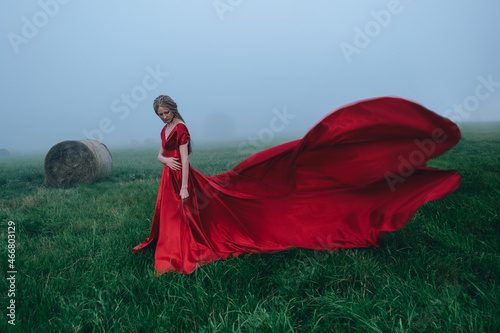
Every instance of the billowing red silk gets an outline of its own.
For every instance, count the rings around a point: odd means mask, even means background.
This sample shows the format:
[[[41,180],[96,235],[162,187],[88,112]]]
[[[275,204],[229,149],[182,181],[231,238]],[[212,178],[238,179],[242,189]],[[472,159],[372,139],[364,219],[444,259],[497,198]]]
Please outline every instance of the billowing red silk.
[[[329,114],[309,131],[302,139],[283,144],[251,156],[231,170],[209,178],[190,167],[188,190],[190,196],[184,207],[179,196],[182,172],[164,166],[149,238],[133,249],[140,250],[156,243],[155,268],[160,273],[173,271],[190,274],[198,267],[212,261],[246,253],[266,252],[298,247],[313,249],[351,248],[376,246],[384,233],[402,228],[422,204],[448,195],[459,186],[460,177],[457,171],[445,171],[426,167],[426,161],[447,151],[460,140],[460,131],[454,123],[415,103],[400,98],[384,97],[349,104]],[[189,142],[189,134],[184,124],[178,124],[165,141],[165,127],[161,134],[165,155],[179,157],[179,145]]]

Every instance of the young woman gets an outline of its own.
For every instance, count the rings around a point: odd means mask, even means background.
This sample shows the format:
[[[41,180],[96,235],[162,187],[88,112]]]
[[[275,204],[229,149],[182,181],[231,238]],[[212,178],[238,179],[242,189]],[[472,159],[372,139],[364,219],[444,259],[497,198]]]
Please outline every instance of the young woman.
[[[153,102],[154,110],[166,124],[161,133],[162,144],[158,158],[164,165],[150,235],[144,242],[133,249],[139,251],[156,244],[155,267],[158,273],[173,271],[190,274],[198,267],[209,262],[246,253],[270,252],[295,247],[318,249],[347,248],[376,246],[384,233],[402,228],[411,218],[418,208],[426,202],[444,197],[455,190],[461,181],[458,172],[426,168],[426,161],[447,151],[460,140],[460,132],[455,124],[418,104],[400,98],[386,97],[367,100],[347,105],[329,114],[309,131],[302,139],[283,144],[253,155],[231,170],[211,177],[204,176],[189,165],[190,139],[188,130],[177,109],[177,105],[169,96],[161,95]]]

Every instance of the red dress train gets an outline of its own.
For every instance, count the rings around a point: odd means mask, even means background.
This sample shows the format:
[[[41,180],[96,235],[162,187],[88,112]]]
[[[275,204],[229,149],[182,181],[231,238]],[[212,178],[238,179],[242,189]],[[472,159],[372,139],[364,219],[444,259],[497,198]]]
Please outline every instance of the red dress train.
[[[384,233],[402,228],[422,204],[448,195],[459,186],[460,177],[457,171],[445,171],[426,167],[426,161],[447,151],[460,140],[460,131],[454,123],[415,103],[400,98],[384,97],[349,104],[329,114],[309,131],[302,139],[286,143],[253,155],[229,171],[210,177],[203,175],[190,166],[188,190],[190,197],[184,206],[179,196],[181,184],[181,171],[164,166],[151,229],[150,236],[133,250],[138,251],[156,243],[155,268],[160,273],[172,271],[190,274],[199,266],[212,261],[246,253],[266,252],[298,247],[313,249],[347,248],[376,246]],[[189,134],[185,124],[179,123],[166,139],[162,129],[162,143],[166,156],[180,157],[179,146],[189,141]]]

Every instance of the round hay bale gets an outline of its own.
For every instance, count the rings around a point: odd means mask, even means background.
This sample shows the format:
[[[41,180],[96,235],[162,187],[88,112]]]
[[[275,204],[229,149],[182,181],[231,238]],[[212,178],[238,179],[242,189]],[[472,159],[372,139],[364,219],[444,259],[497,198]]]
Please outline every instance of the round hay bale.
[[[111,174],[112,168],[112,157],[107,147],[99,141],[91,140],[67,140],[59,143],[53,146],[46,155],[44,163],[45,173],[45,183],[49,185],[70,185],[80,183],[90,183],[107,177]]]

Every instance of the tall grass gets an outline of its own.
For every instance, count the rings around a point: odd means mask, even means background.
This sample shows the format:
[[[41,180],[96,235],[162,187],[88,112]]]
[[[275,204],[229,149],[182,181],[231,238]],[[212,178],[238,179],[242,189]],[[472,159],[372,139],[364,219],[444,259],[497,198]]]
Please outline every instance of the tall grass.
[[[405,228],[385,235],[380,248],[321,251],[298,249],[228,259],[203,266],[189,276],[171,273],[156,278],[153,271],[154,251],[131,255],[131,248],[148,236],[161,173],[161,166],[156,159],[157,149],[124,149],[113,151],[114,169],[111,178],[94,184],[55,188],[43,185],[43,155],[0,159],[0,210],[1,232],[0,261],[3,272],[7,272],[7,220],[16,222],[16,327],[9,325],[5,314],[0,320],[0,331],[39,332],[239,332],[337,332],[349,331],[374,332],[500,332],[499,289],[500,257],[499,227],[500,163],[500,128],[498,124],[485,129],[472,126],[464,128],[464,138],[454,149],[431,162],[431,166],[459,170],[463,179],[460,188],[447,198],[424,205]],[[235,148],[199,148],[191,157],[192,165],[204,174],[212,175],[226,170],[246,157],[238,155]],[[9,300],[7,279],[0,281],[0,304],[3,315]]]

